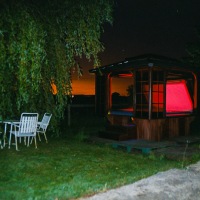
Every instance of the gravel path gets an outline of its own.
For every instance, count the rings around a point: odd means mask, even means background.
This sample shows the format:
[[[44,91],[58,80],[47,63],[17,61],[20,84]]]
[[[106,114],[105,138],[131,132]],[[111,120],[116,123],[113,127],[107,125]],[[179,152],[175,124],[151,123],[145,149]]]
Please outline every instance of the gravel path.
[[[157,174],[129,185],[123,186],[119,188],[110,190],[106,192],[97,194],[91,197],[87,198],[82,198],[78,200],[200,200],[200,161],[197,163],[189,166],[185,169],[172,169],[165,172],[161,172]]]

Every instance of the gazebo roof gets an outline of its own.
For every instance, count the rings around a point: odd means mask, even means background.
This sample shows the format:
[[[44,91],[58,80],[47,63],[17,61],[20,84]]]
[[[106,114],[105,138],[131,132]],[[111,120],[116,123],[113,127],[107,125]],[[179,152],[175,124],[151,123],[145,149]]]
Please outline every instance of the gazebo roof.
[[[99,71],[102,73],[106,73],[119,71],[124,71],[136,69],[146,67],[158,67],[162,69],[171,69],[176,70],[181,69],[185,70],[194,71],[195,68],[189,64],[187,64],[179,60],[162,56],[158,55],[149,54],[145,54],[145,55],[138,56],[130,58],[127,58],[123,61],[107,65],[92,69],[89,70],[90,73],[98,73]]]

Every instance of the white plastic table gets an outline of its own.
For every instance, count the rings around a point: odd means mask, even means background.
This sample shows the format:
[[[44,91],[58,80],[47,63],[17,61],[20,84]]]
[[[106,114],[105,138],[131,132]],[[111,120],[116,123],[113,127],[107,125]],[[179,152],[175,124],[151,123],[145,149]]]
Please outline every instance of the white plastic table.
[[[6,139],[7,131],[7,127],[9,124],[11,128],[11,124],[14,123],[20,123],[16,121],[18,120],[2,120],[4,121],[0,121],[0,123],[4,123],[4,127],[3,140],[3,146],[1,141],[1,148],[4,148],[6,145]]]

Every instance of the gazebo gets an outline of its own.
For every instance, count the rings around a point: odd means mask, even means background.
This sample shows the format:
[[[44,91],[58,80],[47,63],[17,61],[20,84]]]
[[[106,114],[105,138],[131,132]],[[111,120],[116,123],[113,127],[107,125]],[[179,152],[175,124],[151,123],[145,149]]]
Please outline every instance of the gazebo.
[[[123,61],[89,70],[89,72],[95,74],[95,93],[96,101],[95,106],[96,110],[96,114],[105,116],[107,120],[105,131],[99,133],[101,137],[119,140],[136,139],[142,139],[156,141],[167,139],[178,136],[185,136],[190,134],[190,124],[194,119],[197,108],[197,75],[193,67],[189,66],[178,60],[156,55],[144,55],[126,59]],[[121,88],[126,92],[122,95],[118,92],[115,91]]]

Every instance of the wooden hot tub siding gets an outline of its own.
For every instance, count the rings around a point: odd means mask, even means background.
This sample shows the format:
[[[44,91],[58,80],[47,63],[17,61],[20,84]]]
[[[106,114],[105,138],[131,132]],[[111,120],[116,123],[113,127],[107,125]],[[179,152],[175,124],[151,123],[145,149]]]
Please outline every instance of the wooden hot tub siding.
[[[108,127],[109,131],[115,131],[116,127],[120,127],[121,126],[127,129],[130,127],[129,134],[131,134],[130,131],[134,131],[132,133],[132,137],[138,139],[143,139],[155,141],[159,141],[172,138],[179,136],[186,136],[190,134],[190,125],[193,120],[194,120],[194,116],[174,117],[167,118],[163,119],[150,119],[152,120],[145,119],[141,119],[135,118],[132,122],[130,116],[116,115],[112,115],[108,114],[107,117],[110,124]],[[134,128],[130,126],[135,124],[135,128]],[[120,130],[120,128],[117,129]]]

